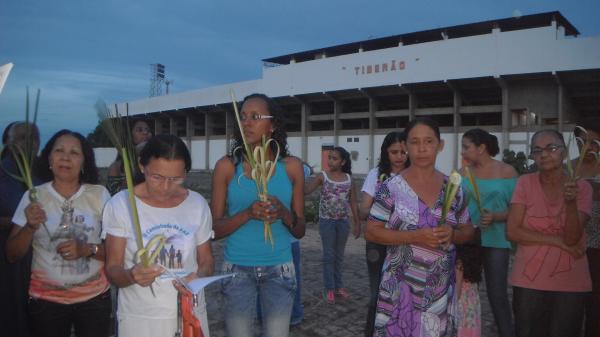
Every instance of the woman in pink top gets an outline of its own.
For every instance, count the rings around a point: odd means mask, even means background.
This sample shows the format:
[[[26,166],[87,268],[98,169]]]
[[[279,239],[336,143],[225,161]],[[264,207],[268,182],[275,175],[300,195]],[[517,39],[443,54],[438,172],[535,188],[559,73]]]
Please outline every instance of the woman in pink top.
[[[513,302],[516,336],[544,336],[559,337],[580,336],[583,317],[583,309],[587,292],[591,291],[591,283],[587,259],[585,255],[585,240],[584,227],[590,216],[592,191],[589,184],[583,180],[572,181],[564,170],[563,163],[567,151],[562,134],[553,130],[543,130],[535,133],[531,141],[531,154],[538,168],[538,172],[521,176],[517,183],[511,203],[508,219],[507,235],[509,239],[518,245],[510,280],[513,286]]]

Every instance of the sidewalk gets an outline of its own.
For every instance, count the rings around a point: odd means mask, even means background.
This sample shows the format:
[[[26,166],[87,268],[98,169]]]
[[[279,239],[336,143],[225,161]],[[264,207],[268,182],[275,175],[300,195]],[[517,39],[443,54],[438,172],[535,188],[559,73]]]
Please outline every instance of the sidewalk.
[[[290,329],[290,337],[339,337],[362,336],[365,323],[368,301],[368,279],[365,258],[365,242],[362,237],[356,240],[352,237],[348,239],[345,255],[344,281],[351,297],[344,301],[338,300],[335,305],[330,305],[324,302],[322,296],[323,287],[321,261],[321,244],[317,226],[311,223],[307,225],[306,236],[301,240],[302,296],[305,313],[305,319],[301,324]],[[222,307],[222,302],[219,285],[211,285],[207,293],[207,302],[210,325],[211,337],[218,337],[225,336]],[[482,306],[482,337],[493,337],[497,336],[493,319],[485,293],[483,282],[480,291]],[[216,271],[221,270],[223,240],[213,243],[213,253],[216,259]],[[260,336],[258,328],[254,336]]]

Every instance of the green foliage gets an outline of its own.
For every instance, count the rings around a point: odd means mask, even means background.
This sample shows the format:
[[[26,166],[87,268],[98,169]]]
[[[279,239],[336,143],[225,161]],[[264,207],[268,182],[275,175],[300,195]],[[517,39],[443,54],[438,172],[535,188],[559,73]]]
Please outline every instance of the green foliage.
[[[113,147],[113,146],[108,136],[102,126],[101,122],[99,121],[97,126],[96,127],[93,132],[89,133],[86,138],[91,143],[92,147],[96,148],[97,147]]]
[[[317,223],[319,218],[319,200],[317,200],[305,199],[305,206],[304,213],[306,222],[310,222]]]
[[[502,161],[508,164],[513,166],[518,173],[520,175],[533,172],[537,170],[535,164],[529,165],[527,156],[524,152],[520,151],[517,153],[511,150],[505,149],[503,152],[503,156]]]

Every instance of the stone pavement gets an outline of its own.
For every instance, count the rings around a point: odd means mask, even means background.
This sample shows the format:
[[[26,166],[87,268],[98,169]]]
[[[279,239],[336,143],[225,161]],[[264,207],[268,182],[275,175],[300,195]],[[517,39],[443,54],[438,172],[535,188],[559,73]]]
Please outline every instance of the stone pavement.
[[[302,297],[305,313],[305,320],[299,325],[290,328],[290,337],[338,337],[363,336],[363,332],[368,302],[368,280],[365,256],[365,242],[362,237],[356,240],[352,237],[348,239],[345,255],[344,281],[351,296],[348,300],[343,301],[339,300],[333,305],[327,304],[322,297],[323,287],[321,261],[321,244],[317,226],[311,223],[307,225],[306,235],[301,241],[301,249]],[[211,337],[225,336],[224,328],[221,296],[219,290],[219,285],[211,285],[207,293],[207,303],[210,325]],[[493,337],[497,336],[494,322],[485,293],[483,282],[480,291],[482,306],[482,337]],[[221,269],[223,240],[213,243],[213,253],[216,259],[216,271]],[[261,336],[258,327],[255,331],[255,336]]]

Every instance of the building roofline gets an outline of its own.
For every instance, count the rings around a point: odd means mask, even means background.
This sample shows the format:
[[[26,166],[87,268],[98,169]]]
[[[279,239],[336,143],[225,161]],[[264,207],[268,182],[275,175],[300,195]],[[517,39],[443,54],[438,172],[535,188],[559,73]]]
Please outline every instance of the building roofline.
[[[314,60],[316,55],[324,53],[328,57],[336,56],[355,53],[360,49],[364,51],[375,50],[396,47],[400,44],[408,45],[443,40],[444,36],[448,38],[456,38],[486,34],[491,33],[493,28],[498,28],[502,31],[511,31],[549,26],[555,21],[560,26],[565,27],[565,35],[570,36],[576,36],[580,34],[576,27],[569,22],[559,11],[548,12],[508,18],[491,20],[474,23],[453,26],[395,35],[343,44],[299,52],[265,59],[261,60],[266,63],[277,64],[289,64],[292,60],[299,62]]]

